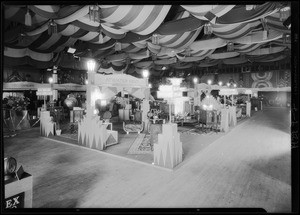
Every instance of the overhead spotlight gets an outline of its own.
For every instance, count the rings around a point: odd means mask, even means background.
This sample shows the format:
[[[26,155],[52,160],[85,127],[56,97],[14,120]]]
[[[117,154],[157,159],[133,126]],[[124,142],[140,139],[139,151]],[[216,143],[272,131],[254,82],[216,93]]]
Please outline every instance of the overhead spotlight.
[[[291,28],[291,16],[289,16],[283,23],[284,26],[289,29]]]
[[[220,81],[218,82],[219,86],[222,86],[222,81]]]
[[[88,80],[85,80],[85,84],[87,85],[88,84]]]
[[[237,85],[238,84],[233,84],[233,88],[234,86],[236,89]]]
[[[162,68],[162,70],[166,70],[167,69],[164,65]]]
[[[48,80],[50,84],[53,83],[53,78],[51,76]]]
[[[254,5],[246,5],[246,10],[248,11],[254,9]]]
[[[74,54],[76,51],[76,49],[71,47],[70,46],[67,50],[67,54],[68,53]]]
[[[145,69],[144,71],[143,69],[143,77],[146,78],[149,76],[149,71]]]
[[[212,80],[209,79],[207,82],[210,86],[212,84]]]
[[[228,81],[227,86],[230,87],[230,83]]]
[[[195,77],[193,79],[194,84],[198,83],[198,79],[199,78]]]

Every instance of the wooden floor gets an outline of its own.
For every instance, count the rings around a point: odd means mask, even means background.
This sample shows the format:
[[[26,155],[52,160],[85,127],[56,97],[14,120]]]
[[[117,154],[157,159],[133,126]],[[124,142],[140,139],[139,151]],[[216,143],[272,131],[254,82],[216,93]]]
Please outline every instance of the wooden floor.
[[[59,143],[39,137],[38,130],[20,133],[15,137],[4,139],[4,154],[15,157],[19,163],[23,165],[25,170],[33,175],[33,207],[77,208],[196,208],[219,207],[223,208],[234,207],[258,207],[263,208],[269,212],[291,212],[291,148],[289,126],[289,111],[282,109],[271,109],[258,112],[252,117],[215,141],[196,154],[187,162],[179,166],[173,171],[167,171],[107,155],[86,149]]]

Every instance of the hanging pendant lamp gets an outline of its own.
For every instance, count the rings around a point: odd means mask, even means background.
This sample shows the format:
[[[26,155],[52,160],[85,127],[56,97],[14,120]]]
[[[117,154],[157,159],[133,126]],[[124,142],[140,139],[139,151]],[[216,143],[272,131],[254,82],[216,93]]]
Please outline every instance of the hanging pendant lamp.
[[[49,35],[53,34],[57,34],[57,24],[53,21],[55,20],[51,20],[48,24],[48,33]]]
[[[159,35],[157,34],[153,34],[152,37],[152,43],[156,45],[159,45]]]
[[[208,23],[204,25],[204,34],[208,35],[212,34],[212,27],[210,23]]]
[[[27,7],[27,11],[25,15],[25,25],[27,26],[31,26],[32,24],[32,19],[28,8]]]
[[[98,5],[93,5],[89,6],[89,17],[90,21],[96,22],[96,21],[100,22],[100,7],[99,9]]]
[[[115,51],[121,51],[121,43],[120,42],[116,42],[115,45]]]
[[[227,51],[230,51],[228,52],[233,51],[234,51],[234,44],[231,42],[230,41],[227,45]]]

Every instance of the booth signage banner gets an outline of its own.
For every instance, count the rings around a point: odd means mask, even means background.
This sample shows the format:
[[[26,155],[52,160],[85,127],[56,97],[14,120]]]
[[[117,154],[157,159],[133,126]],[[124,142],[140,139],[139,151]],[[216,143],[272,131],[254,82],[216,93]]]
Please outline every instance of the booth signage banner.
[[[71,90],[78,91],[86,91],[86,85],[82,85],[69,83],[70,84],[53,84],[53,89],[58,90],[68,90],[73,91]]]
[[[147,87],[147,80],[145,79],[136,78],[130,75],[121,74],[113,75],[107,75],[95,74],[94,84],[96,85],[103,86],[114,86],[133,87]]]
[[[21,193],[20,193],[5,199],[4,207],[5,209],[20,208],[24,208],[24,199],[25,193],[23,192]]]
[[[237,89],[220,89],[219,95],[237,95],[238,93]]]
[[[7,83],[3,83],[3,90],[36,90],[46,88],[51,88],[51,84],[45,83],[27,82],[5,82]],[[86,91],[86,85],[82,85],[70,83],[66,83],[68,84],[52,84],[52,89],[50,90],[56,90],[81,91]]]
[[[36,95],[40,95],[38,96],[43,95],[53,95],[53,91],[52,88],[38,88],[36,94]]]
[[[33,82],[9,82],[7,83],[3,83],[3,90],[33,90],[39,88],[41,84]]]

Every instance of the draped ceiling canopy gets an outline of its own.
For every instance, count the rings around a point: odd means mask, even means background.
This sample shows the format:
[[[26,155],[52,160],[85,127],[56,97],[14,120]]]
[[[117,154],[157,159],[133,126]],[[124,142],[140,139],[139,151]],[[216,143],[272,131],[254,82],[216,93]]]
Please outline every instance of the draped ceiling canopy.
[[[181,69],[193,67],[204,67],[223,64],[241,64],[251,60],[251,62],[269,62],[281,60],[290,55],[290,29],[284,24],[291,16],[291,5],[287,2],[263,2],[258,5],[16,5],[4,4],[4,65],[23,65],[27,64],[40,68],[47,68],[55,65],[69,68],[86,69],[85,58],[94,58],[102,68],[112,67],[120,70],[129,66],[137,69],[150,68],[160,72],[164,68],[174,68]],[[75,54],[71,54],[67,52],[68,47],[76,48]]]

